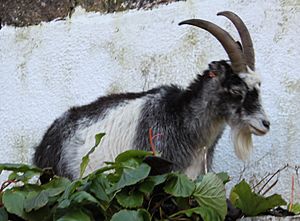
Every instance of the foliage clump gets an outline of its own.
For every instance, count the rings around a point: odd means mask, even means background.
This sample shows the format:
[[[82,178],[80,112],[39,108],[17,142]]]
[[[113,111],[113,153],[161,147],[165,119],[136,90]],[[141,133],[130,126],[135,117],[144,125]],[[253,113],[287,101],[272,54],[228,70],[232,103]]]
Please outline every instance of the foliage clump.
[[[213,174],[209,173],[199,177],[194,182],[185,175],[177,172],[165,172],[166,168],[159,169],[156,164],[162,162],[163,158],[152,156],[151,152],[131,150],[122,153],[112,162],[107,162],[107,166],[101,168],[85,177],[83,175],[89,161],[89,156],[95,149],[100,142],[103,134],[97,134],[95,145],[83,159],[81,165],[80,178],[72,181],[65,178],[56,176],[48,169],[42,170],[36,167],[20,164],[0,164],[0,173],[4,170],[12,171],[8,180],[2,184],[0,195],[0,220],[24,220],[37,221],[44,220],[71,221],[79,220],[83,221],[104,220],[120,221],[127,220],[139,221],[162,220],[191,220],[220,221],[224,220],[228,212],[224,184],[230,180],[226,173]],[[242,210],[243,214],[251,216],[262,213],[277,206],[286,204],[278,195],[267,198],[254,194],[246,182],[242,182],[233,188],[230,198],[234,206]],[[260,209],[249,209],[249,204],[253,205]],[[12,183],[18,183],[11,188],[6,188]],[[168,163],[164,162],[167,168]],[[33,183],[33,178],[37,179]]]

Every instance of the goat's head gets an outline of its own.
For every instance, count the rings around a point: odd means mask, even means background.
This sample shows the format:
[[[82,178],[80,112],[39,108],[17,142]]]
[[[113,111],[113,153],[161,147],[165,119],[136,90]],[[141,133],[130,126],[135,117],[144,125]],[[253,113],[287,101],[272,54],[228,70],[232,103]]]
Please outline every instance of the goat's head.
[[[226,17],[232,21],[239,33],[241,40],[241,44],[233,39],[230,34],[218,26],[208,21],[197,19],[192,19],[184,21],[179,24],[187,24],[196,26],[206,30],[218,39],[228,54],[230,62],[220,61],[222,62],[213,62],[209,65],[209,69],[207,73],[210,77],[214,78],[213,83],[218,86],[217,96],[220,98],[219,107],[220,111],[224,116],[227,122],[230,126],[232,130],[232,135],[236,153],[239,158],[243,159],[247,158],[252,147],[252,134],[259,135],[265,135],[269,130],[270,124],[261,103],[260,94],[260,80],[258,74],[255,73],[255,59],[253,46],[251,38],[247,28],[241,19],[235,14],[228,11],[217,13]]]

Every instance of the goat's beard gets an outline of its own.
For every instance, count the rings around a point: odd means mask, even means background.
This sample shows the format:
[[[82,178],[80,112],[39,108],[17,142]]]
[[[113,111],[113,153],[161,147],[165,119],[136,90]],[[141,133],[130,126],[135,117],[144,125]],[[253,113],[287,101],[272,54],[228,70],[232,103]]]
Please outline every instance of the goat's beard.
[[[231,131],[231,134],[234,145],[235,153],[239,159],[243,160],[244,161],[248,159],[253,147],[251,133],[248,127],[242,126],[240,127],[236,126],[238,127],[233,127]]]

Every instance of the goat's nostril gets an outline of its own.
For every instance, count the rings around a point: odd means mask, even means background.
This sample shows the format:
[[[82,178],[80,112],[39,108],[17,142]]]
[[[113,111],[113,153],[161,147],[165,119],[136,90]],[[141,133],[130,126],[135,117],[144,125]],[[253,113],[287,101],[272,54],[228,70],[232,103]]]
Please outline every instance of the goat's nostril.
[[[266,120],[262,120],[262,124],[268,129],[270,128],[270,122]]]

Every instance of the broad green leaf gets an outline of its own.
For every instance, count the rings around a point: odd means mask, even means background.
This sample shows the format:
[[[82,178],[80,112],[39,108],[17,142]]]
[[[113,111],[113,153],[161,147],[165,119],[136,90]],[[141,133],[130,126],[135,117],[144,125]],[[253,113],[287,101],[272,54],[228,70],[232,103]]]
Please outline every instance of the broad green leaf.
[[[62,217],[57,220],[58,221],[91,221],[91,219],[89,215],[85,213],[82,209],[78,209],[76,210],[72,210],[68,212]]]
[[[136,168],[124,168],[123,172],[119,180],[116,184],[112,186],[108,192],[109,193],[111,193],[122,188],[126,186],[129,186],[135,184],[140,181],[146,178],[149,174],[151,168],[147,164],[143,163]]]
[[[93,153],[98,145],[105,134],[104,133],[100,133],[95,135],[95,144],[90,150],[83,158],[82,156],[82,161],[80,165],[80,178],[82,178],[87,166],[89,162],[89,155]]]
[[[1,207],[0,210],[0,220],[3,221],[8,221],[8,215],[4,207]]]
[[[223,183],[221,179],[216,175],[212,173],[209,173],[205,175],[200,183],[198,183],[195,191],[193,195],[201,207],[205,207],[213,209],[218,215],[220,219],[218,220],[224,220],[227,213],[227,206],[226,201],[225,188]]]
[[[134,208],[141,207],[143,203],[144,196],[143,193],[140,192],[136,190],[134,191],[129,191],[125,189],[124,188],[121,192],[117,193],[116,198],[118,202],[122,207],[127,208]]]
[[[177,173],[174,173],[169,176],[169,177],[164,188],[165,192],[177,197],[187,197],[191,196],[195,189],[195,185],[194,182],[189,179],[186,175]]]
[[[122,210],[117,213],[115,213],[112,217],[111,221],[149,221],[151,220],[150,215],[146,210],[140,209],[138,210]]]
[[[66,178],[60,177],[54,177],[49,183],[42,185],[42,187],[49,197],[53,197],[58,195],[65,191],[66,187],[70,185],[71,183],[71,181]]]
[[[30,171],[42,173],[42,169],[39,168],[34,166],[23,164],[17,164],[7,163],[5,164],[0,164],[0,171],[6,170],[8,171],[21,172],[25,173],[24,172]]]
[[[185,210],[182,210],[170,216],[172,218],[178,217],[179,216],[183,214],[187,216],[187,217],[191,217],[194,214],[200,215],[204,221],[223,221],[220,217],[215,211],[214,209],[208,207],[202,206],[198,207],[197,207]]]
[[[140,184],[139,189],[141,192],[146,193],[151,193],[156,185],[158,185],[166,181],[167,177],[167,174],[162,174],[164,175],[150,176],[148,177]]]
[[[76,191],[76,189],[82,185],[83,185],[83,181],[81,180],[76,180],[74,181],[68,185],[67,185],[65,190],[61,197],[58,200],[58,208],[65,208],[69,206],[70,204],[70,199],[69,199],[72,194]]]
[[[27,213],[32,211],[33,210],[37,210],[43,207],[48,203],[48,199],[49,199],[48,195],[45,190],[40,192],[30,192],[27,196],[25,201],[24,202],[24,208]]]
[[[102,201],[106,202],[110,202],[112,196],[106,193],[106,190],[110,188],[111,186],[108,180],[104,174],[100,174],[94,179],[93,179],[89,189],[94,195],[95,193],[96,198],[97,198]]]
[[[93,203],[98,204],[98,203],[97,199],[90,194],[84,191],[80,191],[75,193],[70,197],[71,202],[74,202],[80,204],[84,203],[85,204]]]
[[[275,207],[283,205],[286,205],[286,203],[282,198],[280,195],[275,194],[271,196],[267,197],[264,197],[253,192],[250,187],[249,184],[247,184],[245,180],[242,180],[241,182],[234,187],[231,191],[230,195],[230,199],[233,205],[238,208],[241,209],[244,214],[248,216],[255,216],[268,211],[269,210]]]
[[[69,207],[71,203],[71,200],[67,199],[64,199],[60,201],[58,205],[58,208],[63,209]]]
[[[134,158],[143,159],[147,156],[152,155],[152,153],[147,151],[137,150],[128,150],[118,155],[115,159],[115,163],[119,163],[124,162],[130,159]]]
[[[8,212],[16,215],[20,217],[25,218],[25,213],[23,207],[24,209],[25,194],[19,191],[15,191],[14,189],[9,189],[5,191],[2,198],[2,203],[3,201],[4,206]]]

